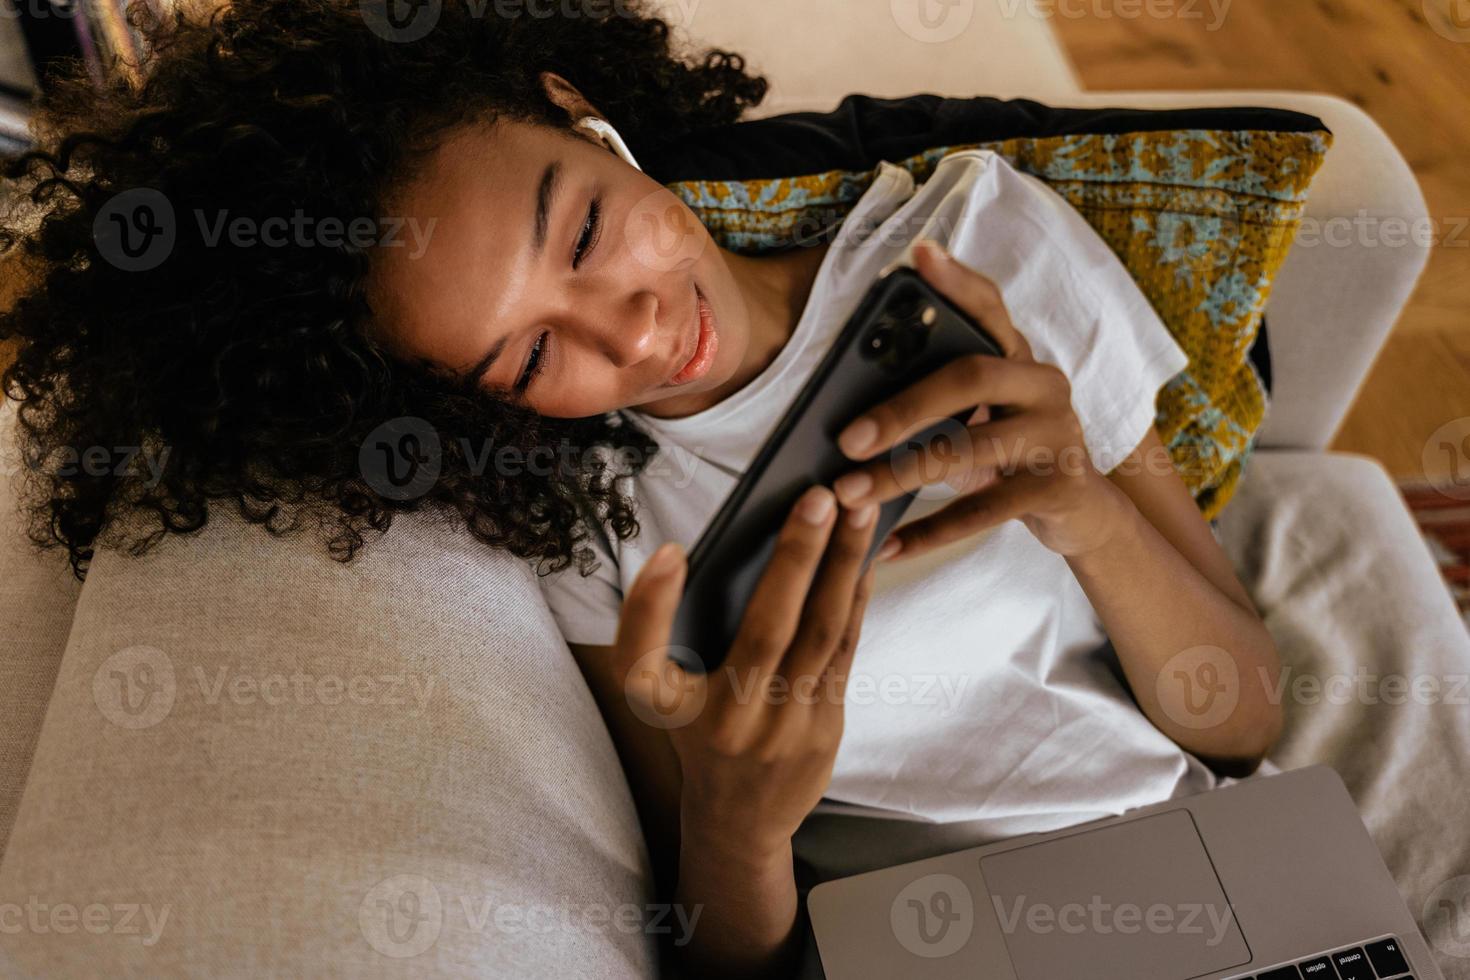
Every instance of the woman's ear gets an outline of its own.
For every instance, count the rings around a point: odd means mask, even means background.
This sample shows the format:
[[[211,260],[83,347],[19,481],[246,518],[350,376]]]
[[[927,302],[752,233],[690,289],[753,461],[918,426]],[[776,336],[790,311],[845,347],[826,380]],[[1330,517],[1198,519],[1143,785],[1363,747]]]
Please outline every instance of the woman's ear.
[[[578,89],[563,77],[553,72],[545,71],[540,74],[539,79],[548,98],[551,102],[567,112],[570,120],[575,121],[588,116],[603,118],[602,114],[586,99]]]

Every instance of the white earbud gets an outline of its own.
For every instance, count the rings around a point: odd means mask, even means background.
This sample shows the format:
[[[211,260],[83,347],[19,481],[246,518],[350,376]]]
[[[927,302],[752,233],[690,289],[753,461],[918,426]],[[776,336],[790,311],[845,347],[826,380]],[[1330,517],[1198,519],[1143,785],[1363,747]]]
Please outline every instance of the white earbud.
[[[574,124],[576,128],[582,128],[607,141],[615,153],[636,169],[643,170],[617,131],[611,124],[599,118],[592,116],[587,116],[580,119]]]

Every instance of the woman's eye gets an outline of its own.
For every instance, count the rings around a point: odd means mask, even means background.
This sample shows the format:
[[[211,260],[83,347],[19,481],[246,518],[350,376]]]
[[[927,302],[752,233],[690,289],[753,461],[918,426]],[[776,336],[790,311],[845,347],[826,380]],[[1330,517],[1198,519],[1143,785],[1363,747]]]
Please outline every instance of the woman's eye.
[[[543,331],[538,337],[530,352],[525,366],[515,385],[517,391],[524,392],[541,371],[544,364],[547,346],[549,342],[549,333]]]
[[[577,268],[596,245],[600,235],[601,225],[601,204],[600,199],[594,199],[591,204],[577,243],[573,261],[573,269]]]

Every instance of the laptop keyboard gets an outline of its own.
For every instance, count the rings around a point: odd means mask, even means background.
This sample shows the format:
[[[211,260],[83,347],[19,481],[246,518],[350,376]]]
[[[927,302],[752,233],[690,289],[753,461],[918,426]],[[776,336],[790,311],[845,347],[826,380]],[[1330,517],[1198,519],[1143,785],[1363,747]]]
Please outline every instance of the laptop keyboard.
[[[1250,977],[1240,977],[1235,980],[1401,980],[1413,980],[1409,966],[1396,938],[1392,937],[1319,954],[1261,972]]]

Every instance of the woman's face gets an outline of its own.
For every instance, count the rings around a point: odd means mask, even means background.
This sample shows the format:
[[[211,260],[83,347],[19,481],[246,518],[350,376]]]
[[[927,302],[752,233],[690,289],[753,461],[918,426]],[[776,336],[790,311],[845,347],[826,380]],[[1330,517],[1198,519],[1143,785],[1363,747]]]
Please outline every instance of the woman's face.
[[[383,250],[376,263],[372,302],[390,325],[389,345],[400,355],[426,359],[447,369],[475,374],[485,386],[517,391],[529,407],[548,417],[585,417],[635,405],[657,415],[683,415],[705,408],[712,392],[737,371],[749,343],[749,315],[736,280],[706,229],[674,195],[598,143],[536,124],[502,121],[465,128],[441,146],[392,202],[393,218],[416,219],[428,242]]]

